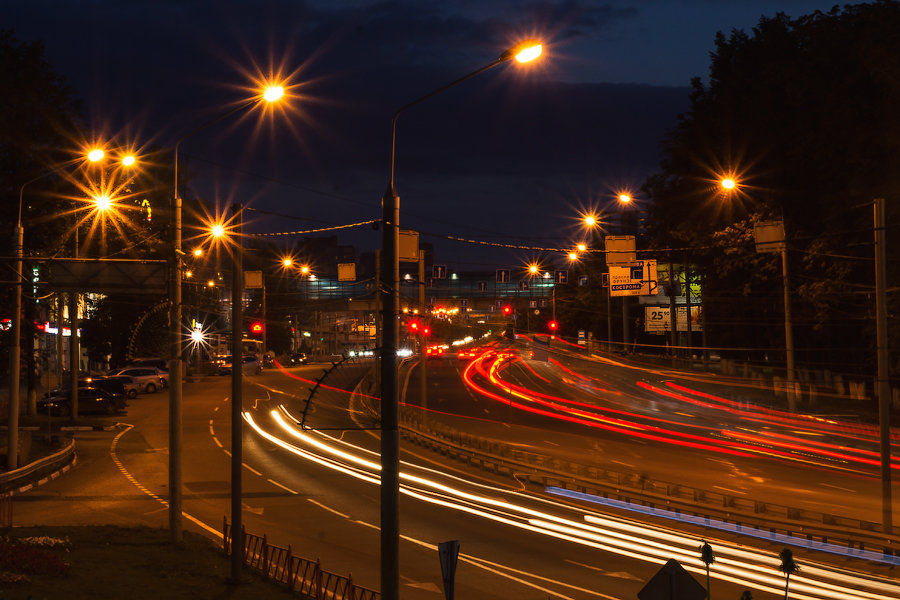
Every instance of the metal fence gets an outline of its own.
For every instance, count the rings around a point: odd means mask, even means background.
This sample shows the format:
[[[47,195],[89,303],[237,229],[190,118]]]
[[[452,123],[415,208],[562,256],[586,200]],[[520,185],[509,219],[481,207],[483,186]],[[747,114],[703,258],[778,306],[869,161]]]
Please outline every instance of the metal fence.
[[[351,574],[344,576],[323,570],[319,560],[311,560],[294,555],[290,545],[286,548],[268,544],[266,536],[259,536],[248,533],[242,526],[242,563],[260,573],[264,579],[270,580],[283,584],[294,593],[317,600],[380,600],[379,592],[354,584]],[[225,517],[223,521],[223,546],[226,555],[230,555],[232,550],[232,531]]]

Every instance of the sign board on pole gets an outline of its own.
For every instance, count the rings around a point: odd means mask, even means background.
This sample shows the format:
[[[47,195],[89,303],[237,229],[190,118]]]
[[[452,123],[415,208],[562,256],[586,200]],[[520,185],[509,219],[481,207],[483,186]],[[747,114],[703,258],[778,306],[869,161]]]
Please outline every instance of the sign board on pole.
[[[438,279],[447,279],[447,265],[433,265],[433,278]]]
[[[398,254],[400,262],[418,262],[419,258],[419,236],[418,232],[411,230],[401,230],[399,232],[399,243]]]
[[[610,296],[630,296],[655,295],[657,287],[657,265],[656,260],[648,260],[644,261],[637,261],[628,266],[609,266]]]
[[[635,237],[631,235],[617,236],[607,235],[604,239],[606,255],[606,262],[608,266],[624,266],[636,262]]]
[[[785,241],[784,225],[783,221],[768,221],[766,222],[760,222],[754,225],[754,239],[757,253],[768,252],[779,252],[784,249]]]
[[[356,281],[356,263],[338,263],[338,281]]]
[[[638,600],[705,600],[707,596],[707,591],[677,560],[669,559],[666,563],[646,584],[637,594]]]
[[[645,306],[644,331],[650,333],[662,334],[670,331],[671,326],[670,313],[670,307],[666,306]],[[702,331],[702,305],[691,305],[691,330],[695,332]],[[676,330],[680,332],[687,332],[687,307],[683,305],[676,307]]]
[[[458,539],[445,542],[438,543],[438,550],[444,590],[445,600],[454,600],[455,576],[460,545]]]
[[[256,270],[252,271],[244,271],[244,285],[245,289],[261,289],[263,286],[263,275],[261,270]]]
[[[568,283],[568,270],[556,270],[554,274],[554,283],[561,285],[564,285]]]
[[[496,283],[509,283],[510,272],[508,269],[496,269]]]
[[[585,330],[578,330],[577,335],[577,344],[580,345],[586,345]]]

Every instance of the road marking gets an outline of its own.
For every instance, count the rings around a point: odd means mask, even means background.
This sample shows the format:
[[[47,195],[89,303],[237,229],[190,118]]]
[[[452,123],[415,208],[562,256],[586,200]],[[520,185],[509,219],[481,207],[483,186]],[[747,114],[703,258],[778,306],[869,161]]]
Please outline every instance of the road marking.
[[[845,488],[825,483],[820,483],[821,486],[835,489],[846,492],[853,493],[858,493],[858,491],[853,489]]]
[[[350,519],[349,515],[342,513],[323,504],[311,498],[306,498],[309,502],[327,511],[346,519]]]
[[[595,566],[574,561],[569,559],[565,559],[565,562],[591,570],[595,571],[605,576],[640,581],[640,578],[627,572],[611,572]]]
[[[152,492],[140,483],[124,466],[117,456],[117,446],[120,439],[127,432],[134,428],[132,424],[122,423],[126,428],[115,437],[111,444],[110,451],[110,456],[120,472],[136,487],[144,493],[154,499],[168,509],[169,504],[166,500]],[[223,533],[186,512],[182,511],[182,516],[214,536],[218,540],[222,539]]]
[[[251,467],[246,463],[242,463],[242,466],[254,474],[261,477],[263,476],[260,472],[256,470]]]
[[[271,479],[267,479],[268,482],[294,495],[298,495],[300,494],[296,491],[291,489]]]

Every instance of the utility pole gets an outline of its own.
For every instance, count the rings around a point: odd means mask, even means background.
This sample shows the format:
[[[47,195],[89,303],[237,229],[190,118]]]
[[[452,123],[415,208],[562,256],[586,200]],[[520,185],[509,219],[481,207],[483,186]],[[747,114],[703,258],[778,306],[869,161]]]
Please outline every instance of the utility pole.
[[[420,363],[421,367],[420,380],[420,398],[422,421],[423,427],[427,418],[427,369],[426,367],[427,359],[425,337],[424,328],[420,332]],[[425,251],[420,248],[418,251],[418,302],[420,312],[423,318],[426,312],[425,307],[425,273],[424,269],[425,257]]]
[[[242,301],[243,297],[242,238],[242,206],[234,203],[232,212],[235,239],[232,272],[232,299],[231,403],[231,512],[232,516],[231,535],[231,579],[234,584],[240,583],[243,559],[242,518],[242,381],[243,359],[242,336],[243,310]]]
[[[886,286],[886,244],[884,198],[876,198],[874,202],[876,304],[877,356],[877,391],[879,412],[883,516],[883,525],[884,533],[890,535],[892,530],[891,450],[890,425],[890,399],[891,393],[889,377],[889,343],[887,327]]]

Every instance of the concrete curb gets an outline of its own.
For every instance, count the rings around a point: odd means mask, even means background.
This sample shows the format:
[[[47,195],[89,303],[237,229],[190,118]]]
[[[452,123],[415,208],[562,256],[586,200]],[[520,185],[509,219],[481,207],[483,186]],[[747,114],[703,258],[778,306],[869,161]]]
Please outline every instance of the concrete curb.
[[[72,461],[46,476],[36,481],[29,483],[18,488],[14,488],[7,491],[8,494],[12,495],[24,493],[42,485],[62,475],[75,466],[77,462],[77,455],[73,453],[72,457]]]

